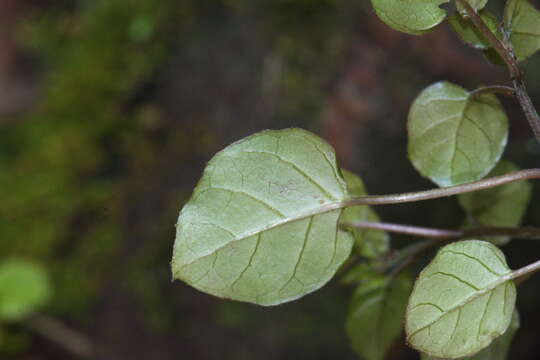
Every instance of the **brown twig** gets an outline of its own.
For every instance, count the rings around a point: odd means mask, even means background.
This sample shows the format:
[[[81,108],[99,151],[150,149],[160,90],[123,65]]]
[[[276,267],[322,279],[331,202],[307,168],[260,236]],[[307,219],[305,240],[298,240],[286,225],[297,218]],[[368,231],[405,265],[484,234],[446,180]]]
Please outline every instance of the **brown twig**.
[[[327,205],[327,212],[337,208],[344,208],[352,206],[365,205],[380,205],[413,202],[439,198],[491,188],[518,181],[530,179],[540,179],[540,169],[528,169],[510,173],[473,182],[447,187],[415,192],[385,195],[372,195],[352,198],[339,203],[331,204]]]
[[[72,329],[55,319],[44,315],[37,315],[28,320],[27,324],[29,328],[39,335],[55,344],[63,349],[67,352],[79,358],[87,359],[91,359],[96,355],[91,340],[84,335]]]
[[[510,43],[506,43],[498,39],[485,23],[475,10],[471,6],[467,0],[455,0],[463,6],[474,25],[490,43],[495,50],[504,61],[509,71],[514,88],[516,97],[522,108],[537,141],[540,143],[540,118],[527,92],[521,71],[518,64],[517,59]]]
[[[430,228],[390,223],[374,222],[358,222],[354,223],[346,223],[342,225],[345,227],[363,229],[371,229],[416,236],[434,239],[445,240],[450,240],[469,237],[482,236],[509,236],[514,238],[531,239],[540,239],[540,228],[528,227],[517,228],[505,227],[479,227],[462,230],[451,230]]]

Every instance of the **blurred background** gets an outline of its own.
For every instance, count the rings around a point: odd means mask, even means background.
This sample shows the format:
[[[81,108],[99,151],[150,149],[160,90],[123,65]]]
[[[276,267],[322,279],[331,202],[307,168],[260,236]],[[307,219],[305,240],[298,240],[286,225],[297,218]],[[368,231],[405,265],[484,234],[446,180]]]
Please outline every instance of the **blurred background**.
[[[172,283],[169,266],[177,216],[213,153],[236,140],[265,128],[303,127],[321,136],[335,147],[342,165],[361,174],[370,193],[378,194],[427,189],[435,186],[419,176],[407,160],[405,122],[410,103],[423,88],[438,80],[450,80],[468,88],[508,82],[505,69],[488,64],[481,54],[463,45],[445,24],[423,37],[406,36],[388,28],[378,20],[366,0],[0,0],[0,260],[25,259],[44,268],[51,278],[52,296],[35,318],[0,324],[0,359],[203,359],[356,359],[343,329],[351,289],[334,281],[321,290],[291,304],[267,308],[216,299],[179,282]],[[376,208],[384,221],[429,226],[456,228],[464,217],[454,198],[420,203]],[[529,281],[521,287],[518,302],[523,324],[512,347],[511,359],[538,359],[539,345],[538,279]],[[524,167],[538,167],[540,151],[516,102],[502,98],[511,119],[511,137],[504,157]],[[514,269],[539,258],[540,246],[529,240],[515,240],[504,249]],[[531,97],[540,106],[540,55],[524,64]],[[524,224],[540,226],[538,183]],[[390,359],[418,359],[400,340],[392,350]],[[393,236],[394,245],[398,247],[415,239]],[[504,2],[492,1],[496,12]]]

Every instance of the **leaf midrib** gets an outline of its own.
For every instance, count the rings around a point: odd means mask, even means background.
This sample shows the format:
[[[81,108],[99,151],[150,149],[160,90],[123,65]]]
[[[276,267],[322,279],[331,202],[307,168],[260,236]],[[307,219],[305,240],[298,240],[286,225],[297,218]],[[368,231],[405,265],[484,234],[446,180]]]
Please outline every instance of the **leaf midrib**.
[[[198,261],[214,254],[234,243],[245,240],[249,238],[273,229],[282,226],[314,216],[323,214],[340,209],[348,205],[343,201],[336,201],[338,202],[329,203],[297,216],[278,220],[262,228],[251,231],[238,236],[237,238],[231,240],[208,253],[200,256],[186,264],[181,265],[181,269],[193,264]],[[337,220],[336,225],[337,227]]]

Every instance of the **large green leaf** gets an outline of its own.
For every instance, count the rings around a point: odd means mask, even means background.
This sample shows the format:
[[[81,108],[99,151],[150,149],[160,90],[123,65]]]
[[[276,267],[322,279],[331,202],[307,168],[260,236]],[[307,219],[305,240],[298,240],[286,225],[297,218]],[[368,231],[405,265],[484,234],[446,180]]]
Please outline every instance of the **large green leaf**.
[[[475,48],[483,50],[491,47],[490,42],[486,39],[469,18],[464,18],[458,14],[454,14],[448,19],[451,26],[461,39]],[[501,33],[499,29],[499,21],[495,16],[486,10],[482,10],[479,14],[491,31],[495,33],[498,38],[501,38]]]
[[[414,102],[408,116],[409,157],[416,169],[424,176],[429,178],[440,186],[449,186],[477,180],[488,174],[498,161],[506,145],[508,132],[508,119],[498,99],[493,94],[473,94],[458,86],[447,82],[440,82],[430,86],[422,92]]]
[[[518,60],[523,60],[532,55],[540,49],[540,13],[528,0],[508,0],[505,10],[504,19],[505,28],[510,34],[510,40]]]
[[[385,231],[370,229],[365,229],[351,228],[350,230],[355,239],[355,247],[359,255],[368,258],[376,258],[388,251],[390,247],[390,237]],[[340,219],[340,223],[344,225],[348,223],[367,222],[380,222],[380,218],[372,208],[367,206],[353,206],[345,209]],[[360,178],[356,175],[346,170],[342,169],[342,173],[347,184],[349,194],[355,196],[363,196],[367,195],[365,186]]]
[[[192,197],[180,213],[173,253],[172,268],[174,278],[182,280],[200,290],[220,297],[266,305],[273,305],[296,299],[319,288],[329,281],[350,254],[353,242],[351,234],[338,230],[338,220],[342,212],[340,203],[347,197],[347,188],[338,168],[333,149],[320,138],[300,128],[276,131],[264,131],[232,144],[216,155],[208,164]]]
[[[449,2],[449,0],[371,0],[375,11],[379,18],[389,26],[396,30],[415,35],[420,35],[430,30],[442,22],[446,16],[446,11],[439,7],[441,4]]]
[[[409,344],[418,350],[431,356],[443,358],[456,358],[473,355],[486,347],[496,338],[505,333],[510,323],[515,304],[516,290],[514,283],[506,278],[511,272],[506,263],[503,253],[491,243],[477,240],[470,240],[453,243],[442,248],[432,262],[420,273],[409,301],[406,318],[406,331]]]
[[[51,296],[51,287],[49,279],[44,270],[39,266],[28,261],[11,259],[13,260],[7,260],[0,264],[0,321],[19,321],[30,315],[45,305]]]
[[[347,333],[356,352],[367,360],[383,360],[390,347],[402,332],[404,316],[408,298],[412,287],[412,279],[405,273],[397,277],[381,278],[363,283],[356,290],[351,303],[346,325]]]
[[[526,210],[531,196],[532,188],[531,184],[526,181],[520,181],[489,189],[458,195],[459,202],[471,219],[469,225],[503,226],[510,227],[514,227],[519,225]],[[501,161],[490,174],[490,176],[496,176],[519,170],[517,166],[510,162],[506,161]],[[506,244],[510,237],[504,236],[485,237],[498,245]]]
[[[511,322],[508,329],[504,334],[493,341],[491,345],[486,348],[467,360],[506,360],[513,338],[515,334],[519,328],[520,324],[519,315],[517,310],[514,310]],[[425,354],[422,354],[421,360],[440,360]]]

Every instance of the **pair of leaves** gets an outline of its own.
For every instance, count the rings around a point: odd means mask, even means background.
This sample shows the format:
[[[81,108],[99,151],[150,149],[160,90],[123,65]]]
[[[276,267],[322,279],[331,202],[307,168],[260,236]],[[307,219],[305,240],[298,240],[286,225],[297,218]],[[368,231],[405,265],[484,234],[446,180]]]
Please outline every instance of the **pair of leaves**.
[[[49,278],[43,269],[35,264],[24,260],[7,260],[0,264],[0,321],[10,322],[22,320],[44,306],[50,298],[52,292]]]
[[[509,0],[506,5],[504,13],[504,19],[503,23],[506,36],[513,49],[518,61],[522,61],[540,50],[540,12],[527,0]],[[457,14],[449,17],[449,23],[463,41],[480,50],[485,50],[485,54],[490,61],[499,65],[504,65],[503,61],[491,47],[490,43],[475,26],[469,18]],[[486,10],[483,10],[478,13],[485,23],[498,39],[503,40],[503,35],[500,30],[499,21],[495,16]]]
[[[420,35],[425,33],[432,29],[444,21],[447,15],[445,10],[440,7],[441,5],[450,2],[447,0],[372,0],[372,4],[378,17],[389,26],[396,30],[415,35]],[[476,10],[482,9],[486,4],[488,0],[469,0],[469,4]],[[458,5],[461,12],[465,11]]]
[[[440,6],[449,2],[449,0],[372,0],[372,4],[376,13],[380,19],[393,29],[415,35],[420,35],[429,31],[444,21],[448,14]],[[540,12],[527,0],[508,0],[504,15],[504,26],[518,60],[523,60],[540,50]],[[479,49],[486,50],[486,56],[490,59],[497,59],[489,43],[475,27],[460,2],[456,2],[459,13],[451,16],[449,20],[452,27],[464,41]],[[499,22],[495,16],[486,11],[481,11],[487,5],[487,0],[468,0],[469,3],[474,10],[478,11],[483,20],[497,37],[502,38],[498,25]]]
[[[300,129],[288,129],[279,131],[264,131],[232,144],[216,155],[208,164],[190,200],[181,211],[178,221],[172,264],[173,275],[200,290],[216,296],[265,305],[273,305],[293,300],[318,289],[331,279],[339,267],[349,257],[354,239],[349,232],[341,231],[338,222],[342,211],[341,204],[348,196],[348,189],[338,167],[333,149],[319,137]]]
[[[412,289],[412,279],[407,273],[403,273],[396,277],[381,277],[365,282],[358,286],[353,296],[350,306],[346,324],[347,333],[356,352],[363,358],[367,360],[383,360],[392,344],[397,340],[402,332],[404,316],[408,297]]]
[[[446,82],[439,82],[425,89],[414,102],[410,111],[407,124],[409,141],[408,148],[410,160],[419,172],[424,176],[429,178],[441,187],[455,185],[480,179],[489,173],[497,163],[507,143],[508,131],[508,119],[498,99],[493,94],[479,94],[471,93],[456,85]]]
[[[528,181],[512,182],[495,188],[458,195],[459,202],[468,215],[467,226],[491,226],[514,227],[520,225],[531,197],[532,187]],[[507,161],[501,161],[489,175],[490,178],[519,170],[519,168],[512,163]],[[484,238],[500,246],[506,244],[509,240],[509,236],[492,236]]]
[[[510,278],[511,272],[501,251],[491,243],[477,240],[470,240],[453,243],[443,247],[432,261],[420,274],[416,282],[407,307],[406,322],[406,331],[409,344],[419,351],[436,358],[456,358],[473,355],[485,348],[495,339],[507,331],[514,311],[516,295],[516,287]]]

